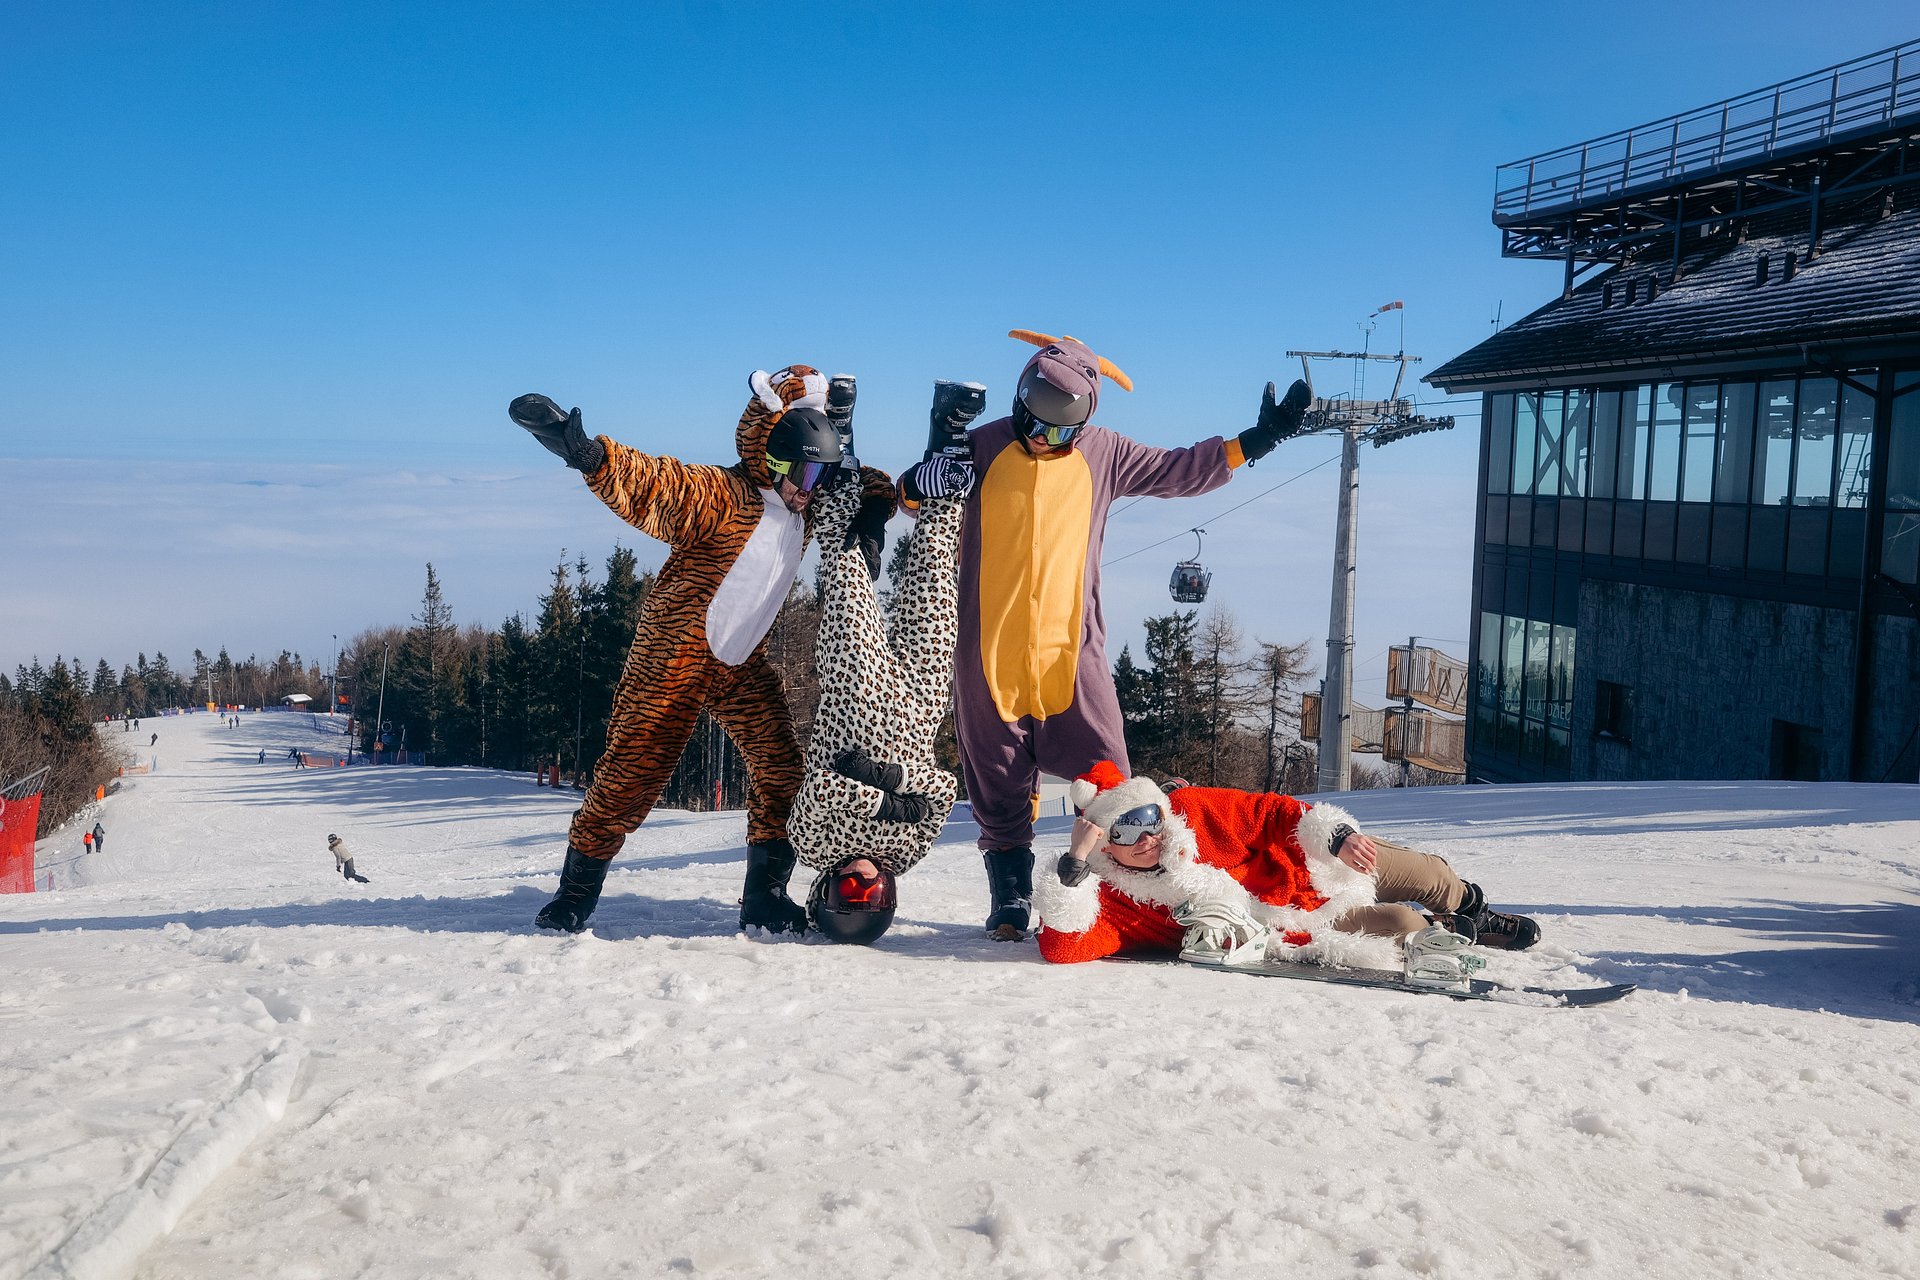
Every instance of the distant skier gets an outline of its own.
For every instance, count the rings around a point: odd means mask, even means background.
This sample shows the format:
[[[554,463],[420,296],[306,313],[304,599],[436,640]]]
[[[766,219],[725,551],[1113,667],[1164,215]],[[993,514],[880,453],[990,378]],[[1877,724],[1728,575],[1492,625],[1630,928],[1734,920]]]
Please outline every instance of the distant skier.
[[[150,748],[157,745],[157,731],[150,736]]]
[[[91,854],[94,850],[94,839],[93,834],[90,830],[83,833],[83,854]]]
[[[293,763],[296,769],[301,769],[305,767],[305,763],[303,753],[297,748],[290,748],[287,754],[287,758]]]
[[[1490,948],[1519,951],[1535,944],[1540,932],[1532,918],[1490,910],[1481,887],[1461,879],[1445,860],[1360,834],[1351,815],[1327,803],[1308,805],[1289,796],[1188,786],[1168,794],[1146,777],[1127,778],[1111,761],[1102,761],[1072,784],[1071,799],[1082,814],[1057,874],[1042,876],[1036,887],[1042,956],[1070,964],[1121,953],[1231,952],[1254,944],[1276,959],[1337,960],[1352,951],[1351,934],[1406,939],[1433,923],[1405,903],[1416,901],[1456,935]]]
[[[266,754],[265,748],[264,747],[259,750],[258,757],[258,762],[264,765]]]
[[[360,883],[370,883],[369,879],[356,873],[353,857],[340,837],[336,834],[328,834],[327,843],[336,860],[336,869],[348,880]]]
[[[106,833],[102,824],[97,821],[91,832],[93,839],[93,847],[96,852],[103,852]]]

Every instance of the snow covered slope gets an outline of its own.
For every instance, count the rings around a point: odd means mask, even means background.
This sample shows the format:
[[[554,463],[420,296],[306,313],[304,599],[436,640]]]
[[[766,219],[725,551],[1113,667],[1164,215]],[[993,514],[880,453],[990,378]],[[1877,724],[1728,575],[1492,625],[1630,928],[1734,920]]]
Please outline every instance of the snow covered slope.
[[[155,721],[161,769],[105,803],[108,851],[71,869],[72,888],[0,899],[0,1277],[657,1276],[1828,1276],[1920,1273],[1920,808],[1914,788],[1784,784],[1672,784],[1378,792],[1348,798],[1369,828],[1447,855],[1497,901],[1540,916],[1547,938],[1534,952],[1493,958],[1494,976],[1555,985],[1636,980],[1639,994],[1598,1011],[1544,1010],[1240,978],[1175,966],[1045,966],[1032,946],[983,939],[984,879],[966,826],[903,883],[901,922],[871,951],[735,935],[742,815],[656,814],[615,865],[591,935],[560,939],[529,928],[554,883],[573,797],[477,770],[294,770],[274,753],[325,746],[300,715],[252,715],[234,730],[207,716]],[[371,885],[342,882],[323,841],[341,833]],[[1050,821],[1042,867],[1064,846],[1064,821]]]

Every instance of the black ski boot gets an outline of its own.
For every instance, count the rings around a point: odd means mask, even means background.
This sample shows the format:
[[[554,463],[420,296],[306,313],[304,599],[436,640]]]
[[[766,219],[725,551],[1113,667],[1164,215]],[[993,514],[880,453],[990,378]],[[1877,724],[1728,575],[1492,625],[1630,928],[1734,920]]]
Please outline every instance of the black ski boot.
[[[967,432],[969,425],[985,408],[986,387],[980,383],[936,380],[930,419],[930,436],[925,458],[929,460],[937,456],[944,456],[963,461],[971,461],[971,447]]]
[[[988,934],[997,940],[1010,941],[1023,939],[1029,926],[1032,891],[1033,854],[1030,845],[1016,848],[986,851],[984,859],[989,879],[992,909],[984,925]]]
[[[807,925],[807,910],[787,897],[787,884],[796,863],[796,855],[787,839],[776,839],[749,845],[740,916],[740,930],[757,927],[776,933],[805,933]]]
[[[1478,945],[1494,949],[1518,951],[1530,948],[1539,940],[1540,932],[1537,922],[1526,916],[1495,911],[1488,907],[1481,887],[1471,882],[1464,882],[1466,894],[1451,920],[1447,922],[1450,928]]]
[[[536,915],[535,924],[541,928],[574,933],[582,932],[597,904],[611,859],[594,859],[569,846],[566,852],[558,894]]]

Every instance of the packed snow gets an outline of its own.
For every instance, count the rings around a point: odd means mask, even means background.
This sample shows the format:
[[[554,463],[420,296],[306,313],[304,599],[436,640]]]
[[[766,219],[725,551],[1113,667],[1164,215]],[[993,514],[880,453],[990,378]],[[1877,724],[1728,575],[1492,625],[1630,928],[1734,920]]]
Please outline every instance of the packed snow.
[[[52,890],[0,900],[0,1277],[851,1276],[1771,1277],[1920,1274],[1920,798],[1911,786],[1709,783],[1424,789],[1344,797],[1368,829],[1446,855],[1500,905],[1537,915],[1546,937],[1531,953],[1491,956],[1490,976],[1551,987],[1638,982],[1638,994],[1592,1011],[1479,1003],[1137,964],[1045,965],[1033,945],[984,939],[985,879],[964,822],[903,883],[900,921],[874,949],[741,936],[735,929],[744,817],[657,812],[616,862],[590,934],[559,938],[529,924],[554,887],[574,795],[474,768],[292,768],[287,748],[330,749],[323,716],[260,714],[157,719],[156,773],[132,778],[100,808],[107,851],[81,858],[79,824],[41,843]],[[344,882],[324,841],[341,833],[370,885]],[[1047,820],[1038,855],[1042,874],[1065,847],[1065,821]]]

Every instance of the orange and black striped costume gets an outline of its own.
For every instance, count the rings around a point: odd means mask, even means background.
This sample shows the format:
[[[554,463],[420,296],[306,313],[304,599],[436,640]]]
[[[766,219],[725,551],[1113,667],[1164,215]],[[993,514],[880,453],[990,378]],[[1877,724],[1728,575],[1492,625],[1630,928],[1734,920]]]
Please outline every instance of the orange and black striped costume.
[[[789,589],[809,530],[806,518],[789,512],[777,497],[764,460],[769,433],[786,406],[818,402],[826,380],[808,365],[794,365],[771,376],[770,392],[784,406],[776,411],[757,393],[739,420],[735,438],[741,462],[731,467],[687,464],[672,458],[647,455],[600,436],[607,460],[585,482],[619,517],[673,548],[647,596],[615,697],[605,752],[569,834],[570,845],[585,856],[610,860],[646,817],[677,764],[701,711],[712,713],[745,757],[749,776],[748,843],[784,838],[790,809],[804,773],[782,681],[767,660],[765,637]],[[863,491],[890,495],[892,481],[882,473],[862,469]]]

